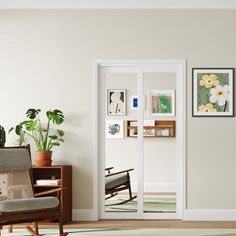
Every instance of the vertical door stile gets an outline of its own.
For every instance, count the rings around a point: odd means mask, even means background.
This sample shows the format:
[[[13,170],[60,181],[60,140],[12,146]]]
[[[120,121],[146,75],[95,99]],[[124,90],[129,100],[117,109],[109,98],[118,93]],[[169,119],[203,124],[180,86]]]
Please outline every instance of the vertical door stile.
[[[101,120],[100,119],[99,126],[99,140],[102,141],[102,145],[99,145],[99,148],[100,152],[99,156],[105,156],[105,147],[106,143],[104,139],[105,135],[105,114],[104,116],[105,107],[106,97],[104,93],[105,83],[105,74],[106,68],[104,67],[100,67],[99,74],[99,89],[100,93],[98,97],[99,101],[99,116]],[[103,204],[99,204],[100,208],[99,213],[100,211],[100,216],[98,217],[104,218],[105,206],[104,207],[105,190],[104,186],[105,186],[104,172],[105,166],[105,159],[100,157],[99,162],[99,172],[100,178],[99,185],[100,183],[99,190],[99,195],[100,197],[99,202]]]
[[[137,195],[138,201],[138,219],[142,219],[143,215],[143,200],[144,184],[143,186],[144,180],[144,159],[143,161],[144,156],[143,137],[143,112],[144,108],[143,93],[143,72],[140,66],[138,67],[137,68],[137,78],[138,82],[137,87],[139,103],[138,108],[138,154],[139,152],[138,161],[138,191]]]

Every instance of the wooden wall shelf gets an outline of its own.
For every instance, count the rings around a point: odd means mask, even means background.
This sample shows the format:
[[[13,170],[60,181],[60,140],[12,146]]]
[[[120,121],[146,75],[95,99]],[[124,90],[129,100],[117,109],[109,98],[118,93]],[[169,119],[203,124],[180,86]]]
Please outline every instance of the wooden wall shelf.
[[[175,137],[175,120],[146,120],[148,121],[144,121],[144,137],[147,138],[171,138]],[[138,129],[137,126],[137,120],[127,120],[126,123],[126,137],[133,138],[137,138]]]
[[[33,173],[34,189],[35,193],[45,191],[59,187],[63,188],[62,189],[61,196],[61,202],[62,216],[63,222],[64,224],[69,222],[72,221],[72,166],[70,165],[55,165],[53,166],[43,167],[39,167],[33,166],[32,169]],[[59,185],[38,185],[36,184],[36,180],[43,179],[53,179],[51,178],[61,179],[61,184]]]

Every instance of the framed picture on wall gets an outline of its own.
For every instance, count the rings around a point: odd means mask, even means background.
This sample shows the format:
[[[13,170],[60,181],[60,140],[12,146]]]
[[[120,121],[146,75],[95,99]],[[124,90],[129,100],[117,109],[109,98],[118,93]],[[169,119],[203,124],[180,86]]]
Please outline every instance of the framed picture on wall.
[[[175,116],[175,90],[151,90],[153,91],[149,91],[149,114],[153,116]]]
[[[108,139],[123,139],[124,137],[124,121],[122,120],[106,120],[106,129],[105,131],[107,140]]]
[[[192,115],[195,117],[223,117],[234,116],[234,68],[192,68],[192,90],[193,88],[192,95],[193,100],[192,105]]]
[[[155,129],[149,128],[144,128],[143,132],[143,136],[146,137],[153,136],[154,138],[155,134]]]
[[[124,89],[108,89],[107,92],[107,115],[110,116],[119,116],[126,115],[126,90]]]

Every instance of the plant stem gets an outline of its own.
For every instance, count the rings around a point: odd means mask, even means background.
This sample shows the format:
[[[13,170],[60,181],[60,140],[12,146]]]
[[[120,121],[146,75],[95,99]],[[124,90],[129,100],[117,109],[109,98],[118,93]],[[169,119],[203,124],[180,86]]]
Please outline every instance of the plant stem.
[[[47,145],[49,132],[50,124],[50,119],[48,119],[47,127],[44,141],[43,146],[43,151],[47,151]]]
[[[38,150],[40,151],[41,150],[39,141],[34,137],[34,135],[29,134],[31,133],[25,132],[25,134],[29,135],[32,139],[33,137],[33,139],[35,142]]]

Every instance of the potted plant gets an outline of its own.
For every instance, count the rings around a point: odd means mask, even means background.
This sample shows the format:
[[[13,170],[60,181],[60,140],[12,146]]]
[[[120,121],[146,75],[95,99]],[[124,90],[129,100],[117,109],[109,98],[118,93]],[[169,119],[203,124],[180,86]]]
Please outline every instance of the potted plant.
[[[37,149],[36,156],[36,166],[51,166],[52,161],[51,158],[52,153],[51,149],[56,146],[60,146],[60,143],[64,141],[63,137],[64,133],[62,130],[57,129],[56,131],[52,132],[51,127],[52,124],[59,125],[64,121],[64,116],[62,111],[56,109],[47,111],[46,113],[47,121],[45,127],[40,119],[41,109],[31,109],[33,108],[27,110],[26,115],[29,119],[21,122],[14,128],[12,127],[9,131],[15,130],[15,132],[19,137],[20,144],[25,143],[25,137],[28,136],[34,140]]]

